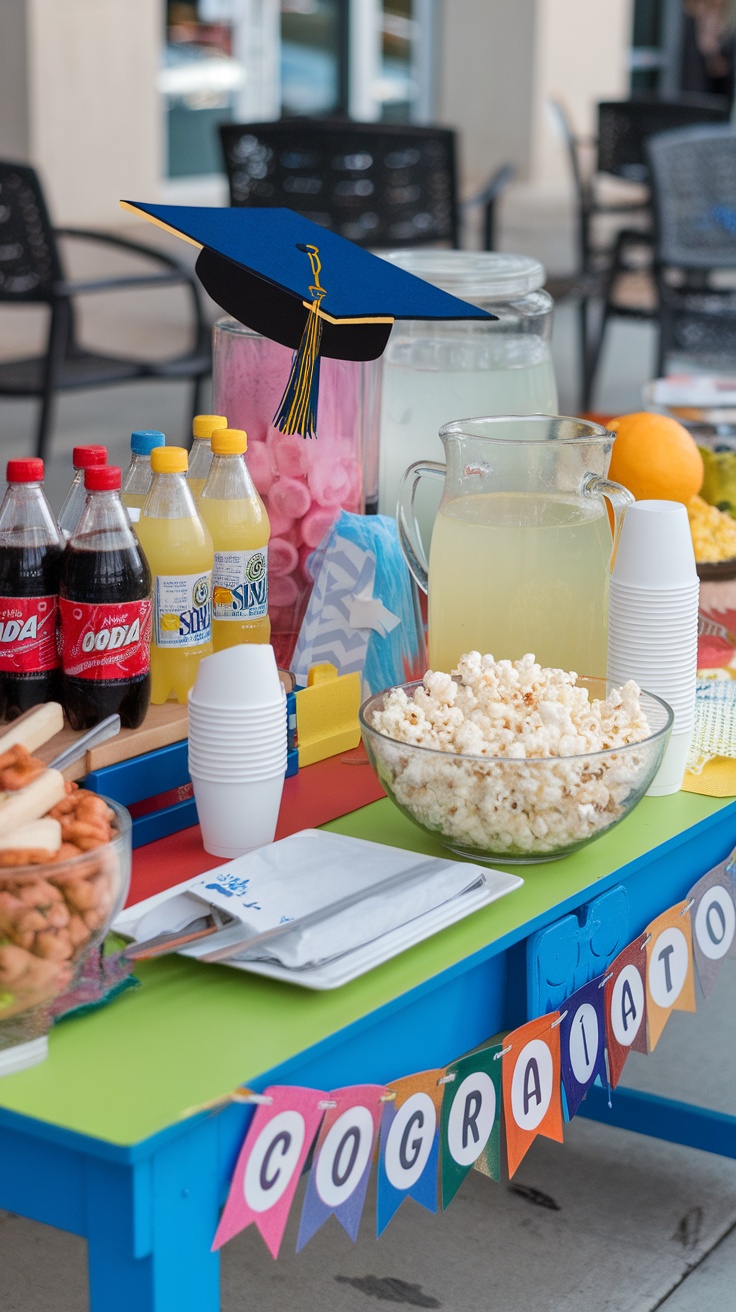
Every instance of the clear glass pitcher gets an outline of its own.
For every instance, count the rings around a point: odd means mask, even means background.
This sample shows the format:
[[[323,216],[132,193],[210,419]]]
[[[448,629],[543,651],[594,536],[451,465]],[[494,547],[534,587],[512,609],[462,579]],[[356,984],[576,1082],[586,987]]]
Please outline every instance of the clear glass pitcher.
[[[614,434],[599,425],[574,418],[536,415],[457,420],[439,430],[447,463],[416,462],[405,471],[400,488],[397,516],[402,549],[417,583],[429,596],[429,655],[432,668],[450,672],[463,652],[475,649],[498,658],[516,659],[531,651],[542,664],[605,678],[607,662],[608,589],[611,563],[626,508],[634,501],[628,490],[606,478]],[[413,508],[417,486],[424,476],[445,481],[434,529],[428,568]],[[604,497],[614,510],[612,533]]]

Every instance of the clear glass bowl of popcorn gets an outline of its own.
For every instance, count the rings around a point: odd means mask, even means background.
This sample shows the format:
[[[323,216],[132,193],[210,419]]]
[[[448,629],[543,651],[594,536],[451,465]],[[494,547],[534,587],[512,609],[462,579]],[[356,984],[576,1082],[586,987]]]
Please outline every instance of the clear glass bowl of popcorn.
[[[586,704],[603,709],[603,740],[616,738],[616,744],[592,751],[538,755],[540,733],[530,734],[531,754],[521,756],[524,736],[511,716],[502,722],[519,736],[508,748],[514,756],[458,750],[457,742],[477,740],[478,734],[465,728],[447,731],[449,740],[439,747],[406,740],[408,734],[422,738],[424,704],[432,714],[425,681],[431,677],[461,685],[459,678],[428,673],[424,681],[415,681],[371,696],[360,709],[360,723],[368,758],[389,797],[407,817],[454,852],[480,862],[531,863],[560,858],[589,843],[625,818],[645,794],[660,766],[673,723],[673,713],[665,701],[628,683],[623,690],[607,680],[578,677],[570,695],[584,718]],[[568,746],[580,734],[547,734],[547,748]],[[637,741],[622,743],[621,720],[640,736]],[[582,721],[582,731],[592,728],[592,719]]]
[[[76,849],[72,832],[61,850],[61,859],[31,864],[0,866],[0,1071],[14,1060],[9,1051],[19,1045],[29,1045],[45,1036],[51,1024],[48,1006],[71,988],[86,955],[98,948],[128,894],[131,869],[131,819],[126,809],[110,799],[79,791],[78,797],[94,798],[107,825],[109,839],[95,846],[94,821],[91,816],[78,819],[79,840],[88,850]]]

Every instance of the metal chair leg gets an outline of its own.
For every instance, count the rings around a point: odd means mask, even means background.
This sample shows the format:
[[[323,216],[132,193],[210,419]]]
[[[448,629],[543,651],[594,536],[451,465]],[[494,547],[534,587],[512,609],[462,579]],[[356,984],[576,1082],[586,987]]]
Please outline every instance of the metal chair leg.
[[[65,301],[52,305],[46,357],[41,405],[36,437],[36,456],[42,459],[46,459],[53,424],[55,395],[61,366],[66,348],[70,325],[69,306]]]

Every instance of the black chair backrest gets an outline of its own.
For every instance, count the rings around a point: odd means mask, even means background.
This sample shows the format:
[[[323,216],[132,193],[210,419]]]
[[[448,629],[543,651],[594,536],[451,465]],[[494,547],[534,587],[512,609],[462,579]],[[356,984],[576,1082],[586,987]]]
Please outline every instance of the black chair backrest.
[[[728,105],[723,98],[702,96],[670,101],[651,98],[638,98],[617,102],[600,102],[598,106],[598,171],[608,173],[630,181],[645,182],[649,179],[645,142],[654,134],[698,124],[727,122],[729,117]]]
[[[423,126],[293,118],[267,123],[220,125],[220,133],[233,206],[285,206],[361,245],[377,248],[411,246],[444,242],[458,246],[458,220],[455,133],[450,129]]]
[[[0,301],[27,302],[49,302],[53,284],[64,277],[56,242],[38,176],[32,167],[0,160]]]
[[[736,268],[736,132],[730,125],[692,128],[655,135],[647,142],[657,239],[657,257],[662,263],[691,268]]]

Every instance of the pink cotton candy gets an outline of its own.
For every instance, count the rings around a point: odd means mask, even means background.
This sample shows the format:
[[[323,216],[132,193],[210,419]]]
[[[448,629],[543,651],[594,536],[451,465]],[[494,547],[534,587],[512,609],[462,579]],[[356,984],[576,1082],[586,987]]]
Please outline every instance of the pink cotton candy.
[[[314,577],[310,568],[310,561],[313,554],[313,548],[306,545],[302,545],[299,550],[299,566],[301,573],[310,585],[314,582]]]
[[[299,595],[299,589],[296,582],[290,576],[280,576],[272,577],[269,570],[269,604],[276,608],[288,606],[293,606]]]
[[[308,472],[311,455],[307,440],[298,435],[286,435],[274,430],[270,436],[268,444],[271,455],[280,474],[286,477],[305,478]]]
[[[268,513],[271,532],[273,537],[287,537],[298,534],[298,527],[291,516],[280,514],[273,505],[269,497],[266,501],[266,508]]]
[[[309,485],[314,499],[323,506],[340,506],[348,498],[355,483],[353,469],[346,462],[325,460],[311,469],[309,475]]]
[[[304,518],[301,525],[301,535],[303,543],[311,549],[316,548],[320,543],[335,521],[339,512],[337,508],[331,509],[315,507]]]
[[[278,515],[288,516],[292,519],[298,519],[305,515],[310,509],[311,499],[309,491],[305,484],[292,478],[281,477],[272,486],[269,503]]]
[[[249,442],[245,458],[247,467],[259,493],[262,497],[268,495],[274,480],[274,473],[271,458],[263,442]]]
[[[290,574],[298,564],[299,556],[297,548],[290,542],[283,538],[277,537],[271,537],[269,544],[269,576],[278,576]]]

